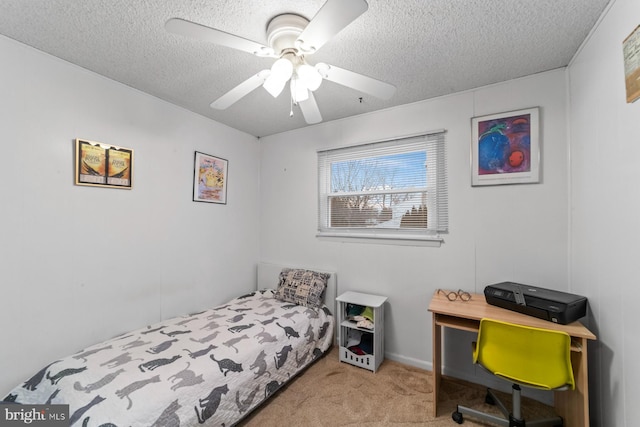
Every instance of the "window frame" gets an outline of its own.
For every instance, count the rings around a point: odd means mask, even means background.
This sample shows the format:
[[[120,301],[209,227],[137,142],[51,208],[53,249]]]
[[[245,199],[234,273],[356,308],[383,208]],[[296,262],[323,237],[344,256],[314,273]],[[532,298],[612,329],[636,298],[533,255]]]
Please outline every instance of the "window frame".
[[[444,234],[448,234],[448,196],[446,162],[446,130],[439,130],[394,138],[317,150],[318,188],[317,237],[321,239],[337,240],[349,242],[376,243],[403,245],[438,246],[444,241]],[[424,142],[427,159],[426,186],[412,189],[361,191],[331,193],[331,160],[338,161],[342,152],[356,153],[355,160],[358,153],[362,154],[360,158],[374,157],[377,147],[414,144]],[[330,211],[330,198],[339,195],[345,195],[393,193],[424,192],[428,193],[426,200],[428,216],[428,224],[437,224],[422,230],[414,228],[409,229],[368,227],[363,228],[333,227],[328,226]],[[400,153],[408,153],[416,150],[409,149]]]

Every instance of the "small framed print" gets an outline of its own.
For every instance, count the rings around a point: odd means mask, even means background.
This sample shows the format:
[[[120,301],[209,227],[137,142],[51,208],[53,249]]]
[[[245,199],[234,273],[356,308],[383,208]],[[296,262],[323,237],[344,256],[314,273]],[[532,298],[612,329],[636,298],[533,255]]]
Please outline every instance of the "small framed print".
[[[623,49],[625,76],[626,98],[628,104],[640,99],[640,24],[632,32],[623,42]]]
[[[195,152],[194,167],[193,196],[193,201],[211,203],[226,204],[227,196],[228,160],[199,152]]]
[[[472,118],[471,164],[472,186],[531,183],[539,182],[540,155],[539,144],[539,108],[532,108]]]
[[[133,149],[112,146],[88,140],[76,139],[75,144],[75,184],[80,185],[95,186],[128,189],[132,188]]]

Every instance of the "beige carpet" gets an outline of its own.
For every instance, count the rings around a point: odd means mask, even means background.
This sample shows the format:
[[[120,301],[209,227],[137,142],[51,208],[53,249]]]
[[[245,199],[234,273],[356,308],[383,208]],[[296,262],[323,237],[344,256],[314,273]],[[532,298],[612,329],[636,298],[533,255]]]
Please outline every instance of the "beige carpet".
[[[458,402],[485,411],[497,412],[496,408],[484,403],[486,388],[460,381],[447,379],[442,383],[438,418],[431,415],[432,389],[431,372],[408,366],[386,359],[376,373],[338,361],[338,349],[334,346],[331,352],[306,370],[238,425],[244,427],[289,426],[384,426],[392,425],[405,426],[458,426],[450,417]],[[523,411],[525,416],[530,415],[536,416],[553,414],[554,409],[529,399],[523,399]],[[466,417],[463,426],[485,426]],[[509,397],[505,395],[505,405],[510,406]]]

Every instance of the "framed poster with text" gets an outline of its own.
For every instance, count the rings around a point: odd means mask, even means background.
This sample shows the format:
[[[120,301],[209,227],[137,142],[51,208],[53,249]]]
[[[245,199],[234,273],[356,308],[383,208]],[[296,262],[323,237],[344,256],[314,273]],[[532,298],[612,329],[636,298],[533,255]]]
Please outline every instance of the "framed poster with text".
[[[75,184],[80,185],[132,189],[133,150],[119,147],[111,146],[88,140],[76,139],[75,144]]]
[[[633,30],[633,31],[623,42],[623,52],[624,60],[625,80],[627,103],[631,103],[640,98],[640,25]]]

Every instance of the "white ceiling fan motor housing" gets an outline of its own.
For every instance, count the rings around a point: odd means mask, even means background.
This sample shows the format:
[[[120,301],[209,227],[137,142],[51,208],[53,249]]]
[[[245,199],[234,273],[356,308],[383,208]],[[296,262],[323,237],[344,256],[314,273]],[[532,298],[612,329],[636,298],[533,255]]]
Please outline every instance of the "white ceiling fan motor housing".
[[[270,21],[267,27],[267,41],[269,45],[274,51],[277,56],[281,56],[284,51],[293,49],[297,52],[295,42],[299,36],[309,23],[307,19],[299,15],[291,14],[283,14],[275,17]]]

